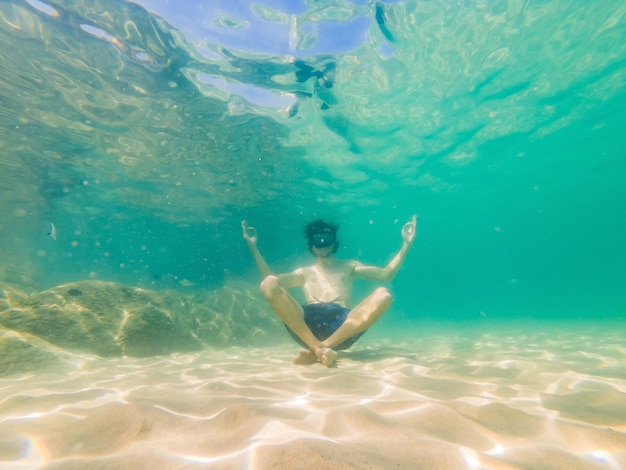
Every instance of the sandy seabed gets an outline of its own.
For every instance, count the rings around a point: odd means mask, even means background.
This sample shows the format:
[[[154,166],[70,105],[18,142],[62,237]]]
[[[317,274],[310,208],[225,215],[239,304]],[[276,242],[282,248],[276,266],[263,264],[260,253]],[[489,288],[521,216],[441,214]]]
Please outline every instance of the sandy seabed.
[[[74,356],[74,368],[62,371],[46,371],[0,380],[0,469],[105,469],[275,469],[615,469],[626,468],[626,373],[625,326],[619,325],[548,324],[434,328],[416,327],[397,341],[371,331],[350,350],[342,353],[336,367],[328,369],[321,365],[301,366],[290,363],[299,348],[287,341],[268,348],[232,348],[146,359]]]

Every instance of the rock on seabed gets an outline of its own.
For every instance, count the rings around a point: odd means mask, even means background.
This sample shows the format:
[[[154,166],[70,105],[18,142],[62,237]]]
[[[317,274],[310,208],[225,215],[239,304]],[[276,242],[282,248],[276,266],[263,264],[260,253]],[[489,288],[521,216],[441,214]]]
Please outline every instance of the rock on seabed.
[[[266,343],[281,327],[279,321],[269,312],[269,308],[260,295],[257,284],[232,283],[213,291],[180,292],[176,291],[153,291],[110,282],[88,280],[64,284],[39,293],[28,294],[10,285],[0,285],[0,377],[42,368],[59,362],[64,353],[89,353],[104,357],[123,356],[145,357],[198,350],[208,347],[260,344]]]

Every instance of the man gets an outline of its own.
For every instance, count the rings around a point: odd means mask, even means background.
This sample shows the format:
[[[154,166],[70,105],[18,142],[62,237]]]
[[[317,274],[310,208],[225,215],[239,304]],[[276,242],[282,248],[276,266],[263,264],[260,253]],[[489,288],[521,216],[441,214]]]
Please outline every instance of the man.
[[[319,220],[306,224],[305,231],[309,249],[318,259],[313,266],[300,268],[290,273],[274,275],[258,250],[256,230],[242,221],[243,236],[264,279],[261,284],[261,291],[275,312],[300,343],[308,349],[300,353],[293,362],[301,364],[319,362],[328,367],[332,366],[338,357],[336,351],[350,347],[391,305],[392,299],[388,290],[383,287],[376,288],[368,297],[351,309],[352,284],[356,278],[378,282],[391,282],[399,271],[415,238],[417,219],[415,215],[402,228],[403,243],[401,249],[384,268],[364,265],[356,260],[339,260],[333,257],[339,246],[336,235],[338,225]],[[303,287],[307,305],[301,306],[288,292],[288,288]]]

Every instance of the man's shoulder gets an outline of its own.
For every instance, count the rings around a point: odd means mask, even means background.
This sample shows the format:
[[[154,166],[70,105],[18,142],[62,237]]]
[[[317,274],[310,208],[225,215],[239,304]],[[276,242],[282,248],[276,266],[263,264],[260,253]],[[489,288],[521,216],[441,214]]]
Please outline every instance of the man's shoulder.
[[[297,268],[294,272],[294,273],[301,274],[306,274],[311,272],[315,267],[315,265],[307,265],[309,266],[304,266]]]

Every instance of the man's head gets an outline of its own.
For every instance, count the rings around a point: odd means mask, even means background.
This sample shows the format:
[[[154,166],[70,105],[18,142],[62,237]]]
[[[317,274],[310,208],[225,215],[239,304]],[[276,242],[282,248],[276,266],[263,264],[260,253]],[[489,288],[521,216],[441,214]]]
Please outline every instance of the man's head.
[[[321,249],[332,247],[332,249],[328,252],[331,254],[336,252],[339,246],[339,243],[336,239],[336,233],[339,228],[339,226],[331,222],[326,222],[322,220],[316,220],[305,225],[305,236],[307,237],[308,247],[311,252],[315,255],[314,248]]]

